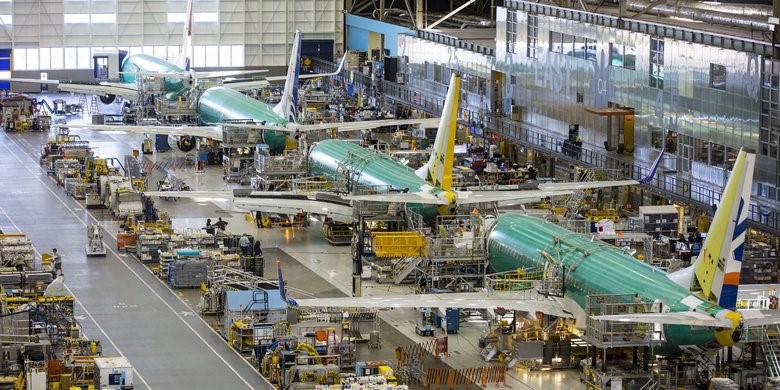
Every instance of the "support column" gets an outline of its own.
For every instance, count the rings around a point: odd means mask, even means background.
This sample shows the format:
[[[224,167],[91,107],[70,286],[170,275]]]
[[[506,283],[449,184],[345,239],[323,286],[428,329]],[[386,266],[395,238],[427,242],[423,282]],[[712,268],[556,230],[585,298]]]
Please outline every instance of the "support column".
[[[419,31],[425,28],[424,15],[424,8],[423,4],[424,4],[423,0],[417,0],[416,3],[416,27]]]

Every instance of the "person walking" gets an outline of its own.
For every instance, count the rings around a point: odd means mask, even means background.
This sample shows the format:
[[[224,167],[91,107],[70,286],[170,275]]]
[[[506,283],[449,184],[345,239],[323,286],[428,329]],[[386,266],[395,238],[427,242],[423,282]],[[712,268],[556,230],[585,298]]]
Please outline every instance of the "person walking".
[[[238,244],[241,250],[243,256],[249,256],[251,249],[249,236],[245,234],[240,237]]]
[[[61,257],[56,248],[52,248],[52,253],[53,275],[55,278],[63,274],[62,269],[62,261]]]

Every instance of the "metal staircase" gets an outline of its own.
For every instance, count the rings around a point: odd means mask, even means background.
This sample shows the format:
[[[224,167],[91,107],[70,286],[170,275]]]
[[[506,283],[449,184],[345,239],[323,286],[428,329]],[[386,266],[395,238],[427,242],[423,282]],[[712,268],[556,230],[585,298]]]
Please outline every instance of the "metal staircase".
[[[415,270],[417,266],[421,263],[422,259],[421,257],[402,257],[395,261],[392,266],[393,274],[393,280],[395,284],[400,284],[408,277],[411,272]]]
[[[767,332],[765,341],[761,346],[764,357],[764,361],[767,371],[767,378],[776,378],[780,377],[780,363],[779,359],[780,351],[780,333],[780,326],[775,325],[774,332]]]
[[[586,195],[586,191],[581,189],[575,191],[570,195],[566,199],[565,205],[566,211],[565,215],[569,218],[574,218],[579,212],[581,208],[581,204]],[[588,168],[580,178],[579,182],[589,182],[594,180],[594,170]]]

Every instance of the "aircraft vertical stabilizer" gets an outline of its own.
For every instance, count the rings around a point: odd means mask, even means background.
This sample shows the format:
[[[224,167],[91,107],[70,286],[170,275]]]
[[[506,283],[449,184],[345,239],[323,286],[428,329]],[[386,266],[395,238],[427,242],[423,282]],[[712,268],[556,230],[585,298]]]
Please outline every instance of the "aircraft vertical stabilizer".
[[[193,11],[193,0],[188,0],[185,17],[182,46],[179,57],[176,63],[180,68],[189,71],[191,66],[190,59],[192,44]]]
[[[432,152],[427,163],[416,171],[417,175],[426,180],[433,185],[448,191],[452,189],[452,170],[454,166],[454,147],[455,143],[460,85],[460,77],[453,73],[450,82],[448,92],[446,98]]]
[[[748,211],[755,160],[755,154],[750,153],[740,150],[710,228],[701,250],[700,254],[693,266],[694,276],[691,289],[701,293],[704,298],[726,309],[735,310],[737,294],[740,277],[747,224]]]
[[[294,40],[283,92],[280,102],[273,109],[277,114],[287,119],[291,122],[296,122],[297,117],[298,97],[299,82],[300,60],[301,32],[296,31]]]

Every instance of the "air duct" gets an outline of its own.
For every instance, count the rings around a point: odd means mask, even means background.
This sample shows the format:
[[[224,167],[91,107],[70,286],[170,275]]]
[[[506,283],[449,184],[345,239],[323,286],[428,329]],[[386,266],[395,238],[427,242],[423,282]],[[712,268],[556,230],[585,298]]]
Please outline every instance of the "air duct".
[[[627,0],[626,8],[631,11],[667,17],[678,17],[702,22],[755,30],[772,31],[775,27],[768,22],[769,12],[766,7],[748,6],[743,7],[716,5],[686,2],[666,3],[641,0]],[[590,4],[596,5],[601,4],[601,0],[586,0]],[[737,11],[742,13],[723,12],[728,11]],[[717,8],[717,11],[711,8]]]

